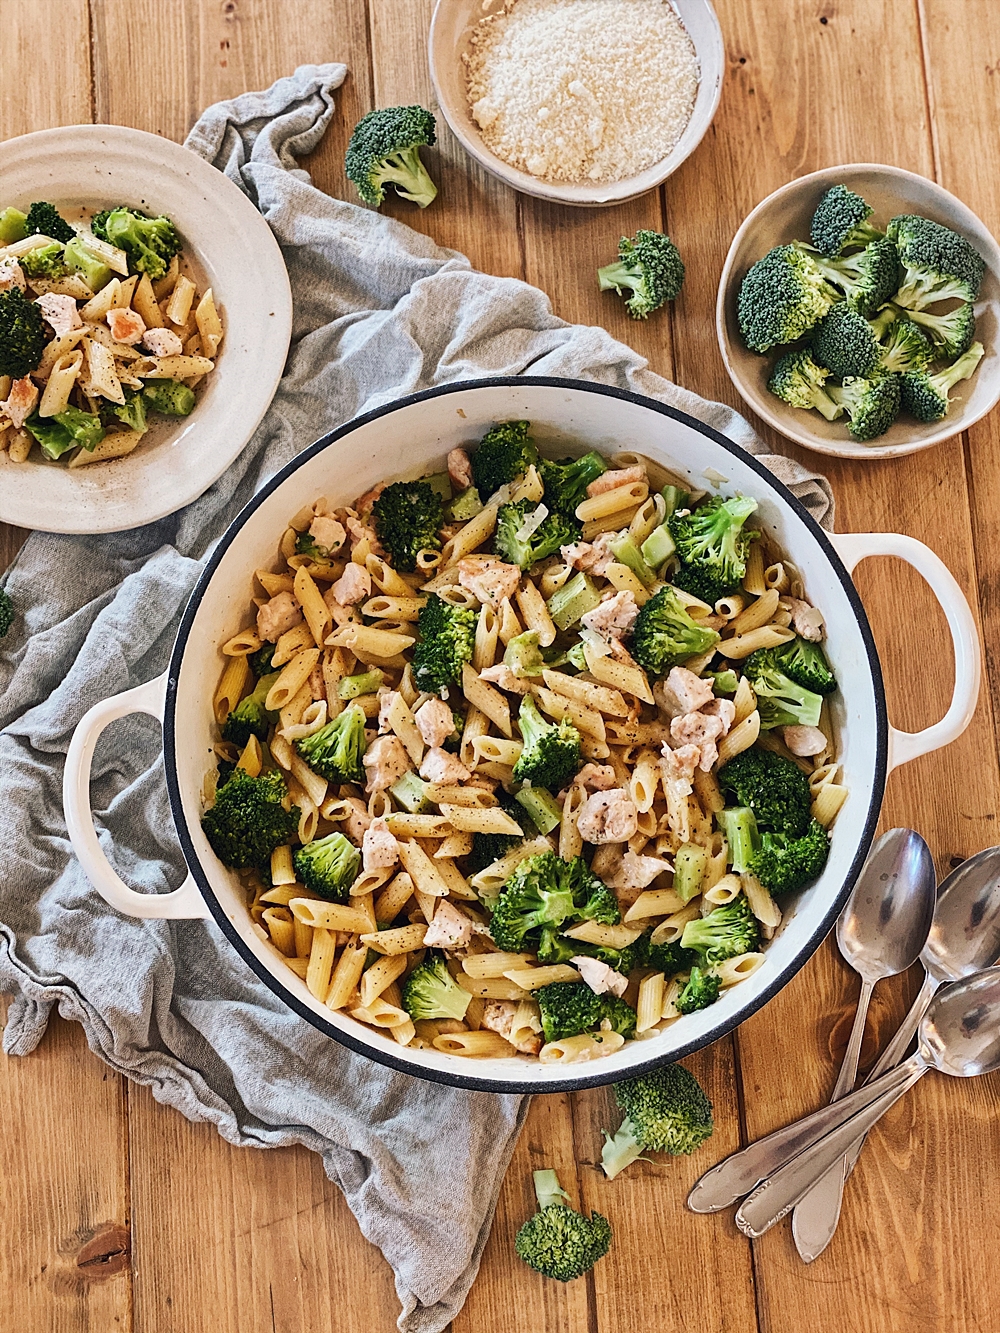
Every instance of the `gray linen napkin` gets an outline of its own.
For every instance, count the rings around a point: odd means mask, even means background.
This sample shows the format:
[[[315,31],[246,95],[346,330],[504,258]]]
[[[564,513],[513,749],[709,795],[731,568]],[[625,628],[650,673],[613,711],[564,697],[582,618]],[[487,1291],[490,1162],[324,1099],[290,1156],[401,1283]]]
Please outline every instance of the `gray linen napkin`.
[[[14,994],[3,1044],[9,1054],[28,1054],[40,1040],[53,1007],[83,1025],[91,1048],[118,1071],[152,1087],[155,1097],[194,1120],[211,1120],[228,1141],[261,1148],[300,1143],[321,1154],[327,1174],[341,1186],[365,1236],[379,1247],[394,1270],[404,1333],[438,1333],[461,1307],[477,1270],[501,1181],[526,1109],[525,1098],[461,1092],[391,1072],[340,1047],[284,1009],[229,947],[212,922],[156,922],[123,918],[98,898],[72,856],[61,809],[61,772],[72,729],[93,702],[150,679],[165,668],[178,618],[212,544],[260,484],[320,434],[362,411],[428,385],[492,374],[530,373],[586,378],[639,391],[697,415],[755,454],[763,449],[743,418],[653,375],[640,357],[598,328],[571,326],[553,316],[545,294],[521,282],[476,273],[465,259],[389,218],[320,194],[294,160],[317,145],[333,112],[333,93],[346,76],[344,65],[305,66],[267,90],[209,108],[191,132],[187,145],[227,174],[260,208],[283,248],[296,305],[288,368],[265,420],[239,459],[210,491],[179,514],[134,531],[103,537],[32,535],[4,581],[19,615],[0,656],[0,803],[9,815],[0,826],[0,989]],[[133,888],[159,893],[177,886],[185,873],[172,833],[157,726],[145,717],[131,717],[108,730],[95,759],[92,794],[103,846]],[[822,521],[831,522],[832,497],[826,483],[783,457],[764,458]]]

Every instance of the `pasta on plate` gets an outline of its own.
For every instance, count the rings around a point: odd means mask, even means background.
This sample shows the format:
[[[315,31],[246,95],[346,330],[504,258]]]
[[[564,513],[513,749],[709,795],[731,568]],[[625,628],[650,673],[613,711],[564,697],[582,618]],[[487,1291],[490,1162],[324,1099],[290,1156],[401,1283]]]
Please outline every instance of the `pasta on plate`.
[[[830,829],[845,798],[828,703],[837,685],[823,651],[823,614],[807,600],[797,571],[751,523],[753,498],[699,493],[640,455],[553,460],[540,456],[526,421],[492,428],[474,451],[453,449],[441,474],[377,487],[348,507],[319,500],[293,517],[279,540],[277,568],[257,570],[253,622],[223,645],[225,665],[215,697],[217,767],[206,776],[203,827],[216,854],[244,877],[253,924],[320,1002],[407,1044],[469,1057],[519,1056],[549,1062],[587,1061],[656,1034],[759,970],[782,917],[780,899],[814,881],[826,862]]]

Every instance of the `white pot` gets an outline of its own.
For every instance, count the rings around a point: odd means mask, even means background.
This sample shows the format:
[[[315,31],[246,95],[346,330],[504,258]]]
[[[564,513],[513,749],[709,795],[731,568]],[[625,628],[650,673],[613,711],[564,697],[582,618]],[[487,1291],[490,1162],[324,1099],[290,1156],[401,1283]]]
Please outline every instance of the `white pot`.
[[[156,680],[98,704],[80,722],[67,755],[64,790],[67,825],[77,855],[93,884],[110,904],[129,915],[153,918],[213,917],[234,947],[267,986],[307,1022],[355,1050],[407,1072],[442,1082],[497,1091],[545,1091],[601,1084],[678,1057],[713,1042],[763,1005],[800,969],[829,931],[863,864],[876,827],[887,774],[894,766],[953,741],[970,721],[979,688],[980,648],[971,612],[956,582],[937,556],[913,538],[890,534],[828,536],[763,465],[707,426],[679,411],[626,392],[585,382],[521,377],[449,385],[411,396],[344,425],[299,454],[252,499],[219,542],[184,612],[168,671]],[[413,477],[440,468],[449,448],[475,441],[497,420],[527,418],[545,453],[637,450],[704,488],[709,467],[726,478],[720,489],[755,496],[761,505],[755,519],[799,567],[809,596],[824,610],[830,659],[841,686],[833,701],[844,778],[851,792],[834,828],[830,856],[822,877],[792,901],[784,900],[785,919],[760,969],[710,1007],[682,1019],[652,1039],[630,1042],[612,1056],[584,1064],[553,1066],[522,1057],[473,1060],[425,1049],[411,1050],[315,1000],[274,949],[254,933],[239,880],[216,859],[200,827],[202,784],[215,735],[212,701],[223,663],[219,647],[245,623],[253,570],[270,566],[289,517],[321,494],[344,504],[380,480]],[[162,719],[167,784],[177,832],[191,873],[179,890],[165,895],[138,895],[121,883],[98,844],[89,804],[89,772],[96,740],[109,721],[137,710]],[[948,619],[955,650],[956,678],[953,701],[942,721],[916,734],[900,733],[888,723],[880,665],[866,615],[849,572],[868,555],[894,555],[913,565],[930,584]]]

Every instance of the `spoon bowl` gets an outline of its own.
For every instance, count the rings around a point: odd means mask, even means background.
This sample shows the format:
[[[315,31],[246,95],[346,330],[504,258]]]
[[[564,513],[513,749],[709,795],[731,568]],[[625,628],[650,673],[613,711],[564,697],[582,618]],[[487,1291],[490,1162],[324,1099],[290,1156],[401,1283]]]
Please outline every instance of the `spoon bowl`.
[[[936,879],[932,856],[924,839],[912,829],[889,830],[877,841],[837,926],[838,946],[846,961],[870,984],[906,970],[919,956],[927,938],[934,912]]]
[[[919,1056],[925,1064],[953,1077],[974,1077],[1000,1068],[1000,967],[991,967],[941,989],[928,1007],[919,1027]]]
[[[989,848],[966,860],[945,879],[940,888],[929,933],[920,957],[926,972],[939,985],[947,984],[991,966],[1000,958],[1000,847]]]

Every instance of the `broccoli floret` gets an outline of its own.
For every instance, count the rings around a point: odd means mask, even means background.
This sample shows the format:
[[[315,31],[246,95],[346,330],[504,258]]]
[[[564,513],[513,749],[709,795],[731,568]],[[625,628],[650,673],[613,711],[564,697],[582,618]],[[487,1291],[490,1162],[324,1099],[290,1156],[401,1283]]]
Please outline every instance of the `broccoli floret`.
[[[746,571],[746,558],[750,543],[758,533],[743,531],[746,520],[757,508],[756,500],[738,495],[727,499],[712,497],[687,514],[674,513],[667,522],[677,549],[677,554],[684,569],[695,569],[708,576],[721,591],[713,601],[739,585]]]
[[[759,939],[758,923],[744,894],[740,894],[737,898],[716,908],[706,916],[694,919],[686,924],[681,939],[682,946],[699,952],[705,964],[713,965],[756,949]]]
[[[46,235],[57,241],[64,243],[73,240],[76,234],[72,227],[65,221],[54,206],[47,202],[35,202],[30,205],[25,224],[25,235]]]
[[[0,244],[6,246],[25,238],[27,234],[27,215],[14,207],[8,207],[0,211]]]
[[[503,663],[511,669],[514,675],[520,678],[536,677],[541,676],[547,665],[541,653],[538,630],[528,630],[512,638],[508,643],[504,652]]]
[[[679,294],[685,275],[685,268],[677,247],[665,234],[649,230],[639,229],[633,240],[623,236],[620,241],[617,261],[598,270],[600,291],[615,290],[622,296],[626,290],[632,292],[625,302],[632,318],[643,319]]]
[[[573,516],[576,508],[586,497],[586,488],[608,469],[602,456],[594,450],[577,459],[572,458],[556,461],[541,459],[537,465],[544,487],[543,501],[551,511]]]
[[[877,369],[881,362],[883,349],[870,322],[846,302],[838,302],[813,331],[812,352],[817,361],[833,376],[863,376]],[[843,408],[824,395],[835,415],[842,414]]]
[[[525,808],[499,786],[496,793],[498,805],[520,825],[524,837],[506,834],[487,834],[477,832],[473,834],[473,845],[469,861],[470,873],[477,873],[504,856],[527,837],[534,836],[536,831],[532,821]]]
[[[276,643],[265,642],[260,649],[248,656],[248,663],[253,674],[257,678],[270,674],[272,661],[276,648]]]
[[[955,384],[972,376],[984,354],[983,344],[976,342],[950,366],[932,375],[924,371],[911,371],[901,376],[901,389],[903,406],[917,419],[924,422],[933,422],[942,419],[947,413],[950,403],[949,391]]]
[[[822,704],[822,696],[792,680],[785,672],[770,649],[759,649],[744,661],[744,672],[753,687],[756,696],[761,728],[767,730],[789,725],[818,726]]]
[[[64,257],[65,249],[62,243],[54,242],[29,251],[21,256],[18,262],[23,270],[29,277],[55,279],[64,277],[68,272]]]
[[[392,557],[394,566],[400,570],[409,572],[415,570],[417,554],[422,550],[441,550],[440,530],[444,521],[442,497],[425,481],[394,483],[385,487],[372,507],[372,517],[378,539]]]
[[[413,1020],[451,1019],[461,1021],[464,1017],[472,997],[470,993],[460,987],[449,972],[442,955],[432,952],[407,978],[402,991],[402,1006]]]
[[[828,695],[836,691],[837,683],[820,645],[797,636],[789,642],[772,649],[756,650],[770,655],[769,660],[794,682],[819,694]]]
[[[623,999],[610,994],[601,995],[601,1020],[610,1024],[611,1030],[621,1035],[627,1040],[632,1039],[635,1035],[637,1019],[636,1011]]]
[[[832,421],[843,414],[843,409],[830,398],[823,387],[831,374],[824,364],[818,364],[809,349],[803,348],[785,353],[775,365],[768,386],[770,392],[792,407],[803,409],[817,409],[827,420]],[[845,307],[842,303],[834,308],[820,325],[820,330],[835,312]]]
[[[195,393],[191,387],[177,380],[163,379],[146,384],[142,394],[147,408],[165,415],[179,417],[188,415],[193,411],[196,401]]]
[[[792,838],[780,833],[764,833],[760,849],[751,860],[751,870],[768,890],[778,894],[796,891],[819,875],[827,860],[829,849],[829,834],[817,820],[811,819],[802,837]]]
[[[494,551],[503,559],[524,569],[558,551],[561,546],[580,541],[581,525],[571,517],[558,512],[548,513],[530,534],[522,537],[518,535],[527,521],[541,508],[544,512],[545,506],[530,500],[522,500],[516,503],[502,505],[498,512],[494,541]]]
[[[871,315],[894,295],[897,286],[899,267],[896,249],[892,241],[881,239],[870,244],[864,250],[846,257],[833,259],[815,255],[810,246],[806,248],[818,269],[827,280],[842,291],[846,301],[863,315]]]
[[[811,799],[807,777],[794,762],[784,756],[752,747],[732,759],[719,770],[718,779],[722,790],[733,793],[741,806],[750,807],[761,826],[796,836],[802,835],[808,823]]]
[[[283,803],[288,794],[281,774],[272,771],[253,778],[243,770],[237,769],[216,795],[215,803],[201,818],[202,827],[211,846],[224,865],[234,868],[260,867],[267,864],[275,847],[288,842],[297,829],[300,812],[296,805],[286,810]]]
[[[97,214],[92,221],[91,230],[98,238],[126,252],[130,273],[146,273],[153,282],[163,277],[171,260],[181,249],[181,240],[171,220],[165,216],[150,217],[139,211],[120,204],[117,208]]]
[[[864,246],[883,237],[883,233],[867,220],[873,211],[863,198],[840,183],[829,188],[822,197],[813,215],[810,228],[811,240],[816,249],[826,256],[839,256],[845,248],[852,246]]]
[[[293,862],[298,877],[305,886],[325,900],[343,903],[348,901],[350,888],[356,879],[361,866],[361,853],[339,830],[328,835],[302,846],[294,853]]]
[[[655,676],[666,676],[671,668],[694,656],[704,654],[718,642],[719,636],[715,630],[698,625],[687,612],[674,589],[668,586],[663,588],[643,605],[633,625],[632,655],[641,666]]]
[[[946,299],[956,298],[968,302],[975,301],[986,267],[982,258],[966,238],[947,227],[917,215],[900,215],[890,219],[886,233],[895,243],[900,260],[905,270],[903,280],[894,298],[897,304],[917,310]]]
[[[122,390],[125,394],[125,404],[109,404],[111,415],[120,420],[131,429],[143,434],[147,428],[147,421],[146,404],[143,394],[137,391]]]
[[[526,472],[530,466],[538,462],[538,452],[533,440],[529,436],[530,422],[521,420],[498,423],[485,434],[470,459],[475,486],[481,497],[488,499],[502,486],[511,483]]]
[[[68,405],[64,410],[51,417],[40,417],[37,411],[25,420],[25,428],[40,444],[44,453],[51,459],[57,459],[68,451],[80,446],[91,452],[104,437],[106,433],[98,415],[85,412],[81,409]]]
[[[697,964],[698,956],[692,951],[683,949],[678,940],[670,943],[652,944],[650,938],[652,931],[645,931],[633,947],[636,966],[647,966],[657,971],[661,971],[669,978],[681,972],[689,971],[692,965]]]
[[[539,1005],[543,1034],[546,1043],[578,1035],[598,1027],[602,1017],[602,998],[595,994],[584,982],[557,982],[541,988],[534,993]]]
[[[858,441],[867,441],[885,433],[897,418],[900,407],[900,385],[898,376],[878,371],[864,377],[846,377],[841,387],[831,386],[829,395],[846,410],[850,419],[849,432]]]
[[[251,736],[256,736],[261,742],[266,739],[269,728],[275,717],[275,713],[269,713],[265,707],[265,701],[278,673],[261,678],[253,692],[242,700],[229,713],[222,727],[222,739],[242,749],[247,744]]]
[[[947,358],[955,358],[964,354],[972,345],[975,335],[976,321],[972,304],[964,304],[944,314],[933,314],[915,309],[906,311],[907,320],[927,331],[933,343]],[[926,368],[913,366],[902,369],[917,369]]]
[[[721,979],[717,973],[693,967],[689,979],[674,1002],[679,1013],[686,1015],[707,1007],[718,1000],[721,988]]]
[[[88,248],[81,237],[77,236],[67,244],[63,252],[63,259],[68,271],[80,274],[94,293],[100,290],[112,279],[112,272],[109,266]]]
[[[46,341],[45,325],[40,309],[33,301],[29,301],[19,287],[13,287],[0,294],[0,374],[19,380],[38,367]]]
[[[413,650],[413,668],[415,681],[419,689],[440,695],[447,687],[461,679],[463,665],[472,659],[477,619],[476,613],[468,608],[454,606],[432,592],[419,614],[417,625],[420,637]]]
[[[592,919],[608,925],[620,923],[620,910],[613,894],[601,880],[591,872],[581,857],[565,862],[552,853],[542,853],[523,860],[501,889],[490,923],[491,936],[499,949],[511,952],[538,951],[540,939],[552,950],[559,928],[568,923]],[[574,944],[573,952],[581,952]]]
[[[728,860],[733,871],[738,874],[749,872],[753,858],[760,845],[760,838],[753,810],[746,806],[722,809],[716,813],[716,820],[725,837],[728,848]]]
[[[811,329],[842,296],[838,290],[828,282],[810,256],[790,244],[774,248],[754,264],[743,279],[738,297],[738,320],[746,344],[752,351],[765,352],[775,346],[796,341]]]
[[[14,621],[14,611],[13,604],[9,595],[5,590],[0,589],[0,638],[5,638]]]
[[[521,1226],[515,1239],[515,1251],[524,1262],[544,1276],[564,1282],[572,1281],[590,1270],[598,1260],[608,1252],[612,1238],[612,1229],[607,1219],[597,1212],[592,1212],[589,1218],[566,1205],[564,1200],[568,1197],[560,1187],[555,1170],[533,1172],[539,1211]]]
[[[392,185],[398,194],[425,209],[434,199],[438,191],[419,155],[419,148],[436,142],[436,123],[433,114],[418,105],[376,109],[366,114],[356,125],[345,155],[345,172],[354,183],[362,200],[376,209],[384,202],[386,188]]]
[[[525,695],[519,708],[519,720],[523,749],[513,769],[514,782],[526,782],[557,791],[573,777],[581,766],[581,736],[576,727],[564,717],[557,723],[547,722],[541,715],[531,695]]]
[[[934,360],[934,349],[930,341],[914,321],[906,319],[893,321],[882,344],[880,366],[885,371],[901,373],[911,370],[923,370]]]
[[[364,781],[363,756],[367,747],[365,732],[366,715],[359,705],[353,703],[317,731],[294,742],[295,749],[308,766],[331,782],[344,783],[358,783]]]
[[[605,1143],[602,1155],[602,1168],[609,1179],[613,1179],[645,1151],[657,1151],[677,1155],[690,1155],[713,1134],[712,1105],[695,1077],[680,1064],[669,1064],[614,1085],[615,1098],[626,1116],[614,1138],[604,1130]]]

